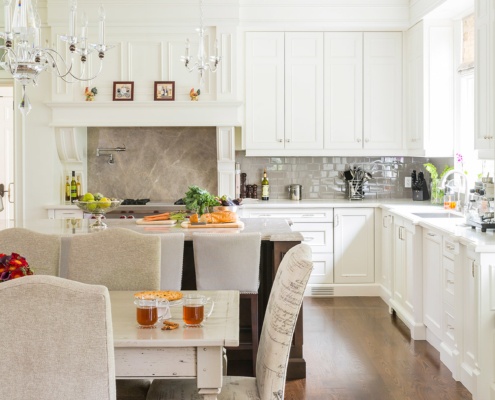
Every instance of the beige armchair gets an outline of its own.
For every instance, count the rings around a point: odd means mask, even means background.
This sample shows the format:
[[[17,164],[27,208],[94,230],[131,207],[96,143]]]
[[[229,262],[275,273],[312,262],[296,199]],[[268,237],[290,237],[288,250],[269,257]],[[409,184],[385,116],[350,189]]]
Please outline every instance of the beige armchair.
[[[225,377],[221,393],[218,397],[219,400],[275,400],[282,400],[284,395],[288,358],[297,319],[301,306],[305,289],[313,267],[311,251],[309,245],[301,244],[290,249],[283,259],[277,272],[271,291],[263,325],[257,357],[256,377],[243,377],[231,376]],[[195,382],[190,380],[169,380],[155,379],[152,383],[146,400],[154,400],[177,399],[177,394],[186,399],[200,399]]]
[[[46,275],[59,276],[59,270],[60,253],[61,245],[61,240],[59,236],[35,232],[24,228],[9,228],[4,230],[0,230],[0,253],[9,254],[13,252],[17,253],[26,258],[35,275]]]

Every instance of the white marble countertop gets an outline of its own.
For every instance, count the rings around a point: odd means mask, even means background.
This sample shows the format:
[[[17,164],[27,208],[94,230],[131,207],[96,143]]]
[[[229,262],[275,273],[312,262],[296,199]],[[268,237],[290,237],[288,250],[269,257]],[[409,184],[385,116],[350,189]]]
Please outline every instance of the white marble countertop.
[[[108,225],[108,229],[115,227],[127,228],[140,233],[147,234],[163,234],[181,232],[185,234],[185,240],[192,240],[192,235],[194,232],[215,233],[238,233],[261,232],[262,240],[279,241],[303,241],[304,238],[301,233],[292,231],[287,220],[282,218],[272,218],[268,219],[260,218],[241,219],[244,223],[244,228],[240,229],[236,228],[203,228],[199,229],[189,228],[183,228],[179,225],[172,226],[160,225],[138,225],[134,219],[105,219],[104,222]],[[37,232],[49,234],[57,234],[63,236],[69,236],[77,234],[86,234],[94,232],[89,226],[96,221],[89,219],[38,219],[40,220],[17,221],[15,226],[33,230]],[[0,225],[0,230],[9,227]]]

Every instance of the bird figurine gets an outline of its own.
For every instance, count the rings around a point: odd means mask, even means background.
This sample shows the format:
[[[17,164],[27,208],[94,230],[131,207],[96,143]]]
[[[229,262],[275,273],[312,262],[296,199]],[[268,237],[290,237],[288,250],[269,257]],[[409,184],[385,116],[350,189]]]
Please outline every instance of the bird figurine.
[[[97,93],[97,91],[96,87],[93,87],[90,91],[89,87],[86,87],[84,93],[86,97],[86,101],[94,101],[94,98]]]
[[[198,97],[200,94],[200,90],[199,88],[196,92],[193,87],[190,91],[190,95],[191,101],[198,101]]]

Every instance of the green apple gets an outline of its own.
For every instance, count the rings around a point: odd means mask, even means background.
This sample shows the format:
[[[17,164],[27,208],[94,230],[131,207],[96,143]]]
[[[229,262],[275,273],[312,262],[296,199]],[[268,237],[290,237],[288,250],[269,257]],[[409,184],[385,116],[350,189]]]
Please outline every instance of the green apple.
[[[90,211],[94,211],[98,206],[98,202],[92,201],[88,201],[87,206],[87,210]]]
[[[83,199],[82,197],[82,201],[86,201],[86,202],[90,201],[94,201],[94,197],[93,194],[88,192],[89,193],[84,194]]]
[[[92,196],[94,196],[94,200],[97,201],[101,200],[104,196],[103,194],[102,196],[102,194],[98,192],[99,193],[96,193]]]

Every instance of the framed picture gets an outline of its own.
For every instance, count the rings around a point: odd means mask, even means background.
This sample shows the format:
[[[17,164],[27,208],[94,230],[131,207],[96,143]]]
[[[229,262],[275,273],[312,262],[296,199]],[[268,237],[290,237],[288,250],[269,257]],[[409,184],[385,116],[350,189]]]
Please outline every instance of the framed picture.
[[[175,101],[175,81],[155,81],[154,86],[154,101]]]
[[[113,101],[132,101],[134,94],[134,82],[128,81],[130,82],[118,81],[113,83]]]

